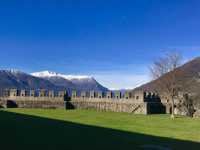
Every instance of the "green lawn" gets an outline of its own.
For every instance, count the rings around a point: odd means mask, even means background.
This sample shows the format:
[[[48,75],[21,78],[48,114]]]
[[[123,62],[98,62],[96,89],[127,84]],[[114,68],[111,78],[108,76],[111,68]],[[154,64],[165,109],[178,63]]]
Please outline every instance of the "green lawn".
[[[163,148],[167,148],[173,150],[185,150],[200,150],[200,120],[183,117],[179,117],[172,121],[168,115],[136,115],[125,113],[99,112],[92,110],[65,110],[57,109],[53,110],[45,109],[47,110],[37,109],[0,109],[0,126],[1,134],[0,143],[2,148],[7,149],[19,149],[21,150],[25,149],[29,150],[34,149],[59,149],[57,150],[66,149],[94,149],[92,150],[100,149],[119,150],[133,149],[140,150],[138,149],[160,150]],[[149,147],[155,147],[153,148],[147,148]]]

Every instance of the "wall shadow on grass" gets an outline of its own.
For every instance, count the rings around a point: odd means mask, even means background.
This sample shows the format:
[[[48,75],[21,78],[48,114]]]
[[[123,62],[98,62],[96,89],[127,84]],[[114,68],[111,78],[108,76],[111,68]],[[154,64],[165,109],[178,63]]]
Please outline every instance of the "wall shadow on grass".
[[[137,133],[134,133],[117,130],[106,128],[99,127],[86,125],[64,121],[55,120],[46,118],[39,117],[8,112],[0,110],[0,128],[1,132],[0,139],[1,149],[11,150],[9,149],[18,150],[63,150],[61,149],[70,150],[104,150],[108,149],[111,150],[136,150],[145,149],[140,146],[147,145],[156,145],[161,147],[165,147],[169,148],[173,150],[189,150],[187,149],[196,150],[200,150],[200,143],[173,139],[169,138],[159,137]],[[149,148],[149,150],[162,150],[158,148]]]

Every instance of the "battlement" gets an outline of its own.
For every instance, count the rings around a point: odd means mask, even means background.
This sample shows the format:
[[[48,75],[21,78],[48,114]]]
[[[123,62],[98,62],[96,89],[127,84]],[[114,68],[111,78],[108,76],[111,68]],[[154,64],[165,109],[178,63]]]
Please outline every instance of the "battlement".
[[[160,102],[160,99],[157,93],[141,91],[127,91],[123,92],[119,91],[114,91],[116,92],[110,91],[105,92],[99,91],[84,91],[78,92],[74,90],[75,91],[72,91],[71,99],[74,100],[78,100],[89,99],[89,100],[93,99],[98,100],[96,99],[103,100],[101,99],[116,100],[131,100],[139,102]]]
[[[93,109],[105,111],[124,112],[139,114],[159,113],[163,112],[164,108],[160,100],[159,96],[155,93],[151,92],[137,91],[127,91],[123,92],[119,91],[76,91],[74,90],[69,92],[67,91],[57,91],[41,89],[39,90],[26,90],[10,89],[6,89],[1,91],[1,95],[0,100],[1,104],[0,106],[5,107],[11,108],[15,107],[24,108],[64,108],[69,109],[73,108],[88,109]]]
[[[96,99],[103,100],[101,99],[108,100],[131,100],[137,102],[160,102],[160,98],[159,98],[158,94],[151,92],[146,92],[141,90],[139,91],[127,91],[123,92],[119,91],[109,91],[105,92],[101,91],[79,91],[73,90],[69,95],[69,92],[67,91],[57,91],[49,90],[49,91],[44,89],[36,90],[27,90],[9,89],[5,89],[2,93],[3,93],[2,97],[6,97],[16,99],[16,98],[20,99],[35,99],[39,98],[40,99],[63,99],[67,97],[69,97],[73,100],[87,100],[85,99],[91,100],[93,99],[98,100]]]
[[[44,89],[36,90],[29,90],[21,89],[23,90],[15,89],[3,89],[5,90],[1,90],[0,95],[1,98],[7,99],[29,101],[50,101],[63,101],[67,99],[65,98],[69,98],[68,93],[67,91],[57,91],[49,90],[49,91]]]

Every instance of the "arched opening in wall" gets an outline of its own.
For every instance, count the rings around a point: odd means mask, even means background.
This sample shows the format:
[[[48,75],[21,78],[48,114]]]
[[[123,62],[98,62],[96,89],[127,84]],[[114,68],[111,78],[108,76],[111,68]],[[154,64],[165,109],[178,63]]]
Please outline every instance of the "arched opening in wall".
[[[6,105],[7,108],[17,108],[18,106],[16,102],[12,100],[7,100]]]
[[[136,96],[136,100],[140,99],[139,98],[139,96]]]
[[[109,96],[106,98],[111,98]]]

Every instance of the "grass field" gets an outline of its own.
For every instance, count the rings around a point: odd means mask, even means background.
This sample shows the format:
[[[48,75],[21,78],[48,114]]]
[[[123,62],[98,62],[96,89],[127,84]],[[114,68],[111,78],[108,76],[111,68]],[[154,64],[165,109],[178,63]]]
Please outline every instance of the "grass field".
[[[101,150],[99,149],[119,150],[134,149],[138,150],[142,149],[155,150],[200,150],[200,120],[183,117],[178,117],[172,121],[168,115],[151,115],[147,116],[143,115],[136,115],[124,113],[103,112],[99,112],[92,110],[64,110],[58,109],[54,110],[30,109],[0,109],[0,126],[1,134],[0,143],[2,149],[38,150],[41,149],[48,150],[55,149],[59,150],[64,149],[68,150],[71,149]]]

